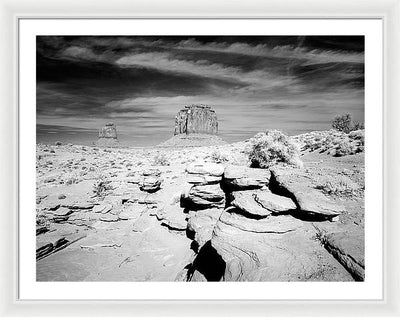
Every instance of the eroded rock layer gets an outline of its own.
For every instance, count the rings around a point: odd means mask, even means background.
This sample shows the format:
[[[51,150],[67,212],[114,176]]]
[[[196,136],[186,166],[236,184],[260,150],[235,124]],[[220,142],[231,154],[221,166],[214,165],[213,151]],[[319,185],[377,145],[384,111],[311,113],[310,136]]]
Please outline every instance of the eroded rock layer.
[[[217,117],[215,111],[210,108],[210,106],[204,105],[188,105],[183,109],[179,111],[175,118],[175,126],[174,135],[181,134],[218,134],[218,126]]]
[[[117,135],[116,125],[113,123],[107,123],[106,125],[99,130],[99,139],[94,143],[98,146],[107,147],[114,147],[118,145],[119,144],[118,140]]]

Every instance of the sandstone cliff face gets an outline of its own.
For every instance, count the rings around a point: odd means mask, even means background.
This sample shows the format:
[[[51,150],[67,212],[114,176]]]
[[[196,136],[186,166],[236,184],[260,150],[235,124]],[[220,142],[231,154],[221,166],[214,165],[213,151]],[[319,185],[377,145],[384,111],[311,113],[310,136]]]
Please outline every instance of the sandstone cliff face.
[[[116,127],[117,126],[113,123],[107,123],[106,125],[99,130],[99,139],[94,143],[98,146],[109,147],[113,147],[118,146],[119,142],[118,141]]]
[[[217,117],[215,111],[211,109],[209,105],[187,105],[184,109],[180,110],[176,116],[175,121],[175,128],[174,135],[181,134],[218,134],[218,126]]]
[[[106,138],[117,139],[117,134],[116,127],[114,123],[107,123],[106,125],[99,130],[99,138]]]

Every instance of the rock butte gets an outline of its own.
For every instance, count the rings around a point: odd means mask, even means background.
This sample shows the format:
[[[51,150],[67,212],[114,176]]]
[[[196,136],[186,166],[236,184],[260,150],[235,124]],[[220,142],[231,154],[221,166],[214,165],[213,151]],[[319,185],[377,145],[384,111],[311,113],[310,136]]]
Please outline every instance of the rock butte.
[[[106,125],[99,130],[99,138],[97,142],[96,141],[96,145],[101,146],[105,146],[109,147],[116,146],[120,143],[118,142],[116,126],[114,123],[107,123]]]
[[[187,105],[181,110],[177,114],[175,118],[174,136],[168,140],[158,145],[161,147],[197,147],[228,144],[218,136],[218,122],[216,112],[207,105],[200,104],[198,105]]]
[[[218,123],[216,114],[214,110],[213,111],[209,105],[200,105],[186,105],[185,108],[179,111],[175,118],[175,126],[174,135],[181,134],[218,134]]]

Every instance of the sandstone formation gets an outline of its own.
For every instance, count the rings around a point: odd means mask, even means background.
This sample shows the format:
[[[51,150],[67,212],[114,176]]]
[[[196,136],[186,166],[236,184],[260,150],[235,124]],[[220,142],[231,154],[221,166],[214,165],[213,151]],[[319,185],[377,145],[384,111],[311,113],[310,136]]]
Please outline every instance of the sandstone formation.
[[[107,123],[106,125],[99,130],[99,138],[97,142],[96,141],[96,145],[100,146],[109,147],[117,146],[118,142],[116,126],[114,123]]]
[[[293,200],[297,206],[297,210],[296,212],[300,217],[315,216],[323,218],[332,218],[337,216],[346,211],[345,207],[333,202],[320,191],[314,188],[311,183],[312,180],[302,171],[292,170],[286,170],[278,168],[271,169],[271,186],[277,191]]]
[[[319,247],[317,242],[311,240],[311,234],[306,229],[308,225],[290,216],[283,216],[271,217],[260,220],[251,219],[232,213],[225,212],[215,226],[211,240],[211,246],[222,258],[225,263],[225,269],[220,271],[220,280],[229,281],[308,281],[316,280],[333,281],[337,280],[346,281],[353,280],[348,272],[330,255]],[[213,269],[209,266],[205,271]]]
[[[211,176],[220,177],[223,175],[224,171],[224,167],[222,164],[210,163],[191,163],[193,164],[189,164],[186,168],[186,172],[190,174],[208,175]]]
[[[193,186],[190,190],[188,194],[183,203],[183,205],[189,208],[198,209],[204,209],[217,207],[218,208],[223,208],[225,201],[225,194],[218,183],[214,185],[203,185]]]
[[[186,180],[189,184],[198,185],[207,185],[219,183],[221,180],[224,172],[224,168],[222,164],[210,163],[192,163],[187,165],[185,171],[186,169],[187,176]]]
[[[235,144],[189,148],[131,148],[103,149],[96,147],[69,145],[38,145],[36,213],[37,254],[38,258],[36,276],[38,281],[285,281],[345,281],[364,280],[364,213],[363,196],[364,176],[363,153],[341,158],[319,153],[304,153],[305,168],[282,167],[269,169],[247,168],[246,142]],[[357,196],[335,195],[321,189],[326,181],[338,176],[345,185],[347,179],[358,184]],[[167,166],[154,163],[154,158],[161,153],[171,163]],[[105,192],[97,190],[99,176],[110,186]],[[184,134],[174,136],[196,137],[201,134]]]
[[[163,207],[156,212],[156,218],[165,226],[172,230],[183,231],[185,231],[187,227],[186,215],[183,213],[183,209],[177,204],[173,204],[175,205],[167,205]]]
[[[360,281],[364,281],[365,276],[364,247],[364,235],[354,230],[350,230],[342,232],[334,232],[327,234],[323,237],[323,243],[325,247],[351,274],[355,280]]]
[[[199,250],[205,243],[211,240],[213,231],[216,224],[218,222],[222,212],[223,212],[223,209],[214,208],[202,210],[189,212],[189,214],[187,226],[187,230],[191,233],[193,239],[197,244]]]
[[[236,191],[231,194],[231,205],[241,210],[245,214],[253,218],[262,218],[266,217],[271,214],[271,211],[262,207],[261,205],[256,202],[254,198],[256,193],[253,191]]]
[[[161,171],[155,169],[153,170],[146,170],[142,172],[142,177],[138,184],[141,191],[144,191],[149,193],[153,193],[157,191],[161,188],[162,180],[159,176],[161,175]]]
[[[99,130],[99,138],[106,138],[117,139],[117,134],[116,127],[114,123],[107,123],[104,127]]]
[[[244,166],[238,166],[230,165],[225,168],[224,177],[224,182],[230,189],[235,190],[243,190],[261,188],[266,186],[269,184],[270,176],[270,171],[267,169],[251,168]]]
[[[216,114],[214,110],[212,110],[210,106],[206,105],[187,105],[184,109],[180,110],[176,116],[175,121],[175,128],[174,135],[181,134],[218,134],[218,123]]]

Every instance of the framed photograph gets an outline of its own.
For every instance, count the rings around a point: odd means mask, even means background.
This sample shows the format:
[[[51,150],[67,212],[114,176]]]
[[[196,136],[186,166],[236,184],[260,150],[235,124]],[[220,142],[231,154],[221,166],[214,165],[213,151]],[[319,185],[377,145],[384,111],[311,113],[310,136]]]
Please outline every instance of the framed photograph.
[[[131,308],[138,313],[175,314],[206,313],[212,305],[215,313],[244,314],[263,314],[266,308],[278,315],[329,311],[333,314],[394,316],[399,313],[394,286],[400,281],[395,269],[399,251],[392,249],[398,235],[393,229],[397,216],[393,214],[396,203],[387,188],[397,172],[389,158],[396,156],[395,147],[388,146],[397,133],[394,86],[398,70],[394,57],[399,48],[394,25],[398,10],[395,2],[379,5],[373,1],[366,15],[349,5],[335,13],[328,1],[324,15],[315,1],[308,14],[295,2],[284,10],[280,4],[252,5],[242,13],[238,4],[226,12],[217,6],[211,15],[204,4],[198,4],[196,17],[174,5],[176,13],[162,11],[159,5],[147,10],[140,1],[130,15],[75,15],[71,6],[71,15],[28,13],[5,2],[4,8],[12,51],[8,55],[14,62],[14,94],[9,93],[12,119],[5,123],[16,136],[3,144],[13,149],[15,188],[4,188],[11,202],[10,225],[5,231],[11,239],[9,264],[4,273],[15,292],[4,299],[5,311],[23,314],[26,307],[56,313],[60,304],[66,309],[60,314],[125,313]],[[113,12],[123,9],[117,1]],[[85,304],[100,303],[104,309]],[[73,3],[78,10],[84,4]]]

